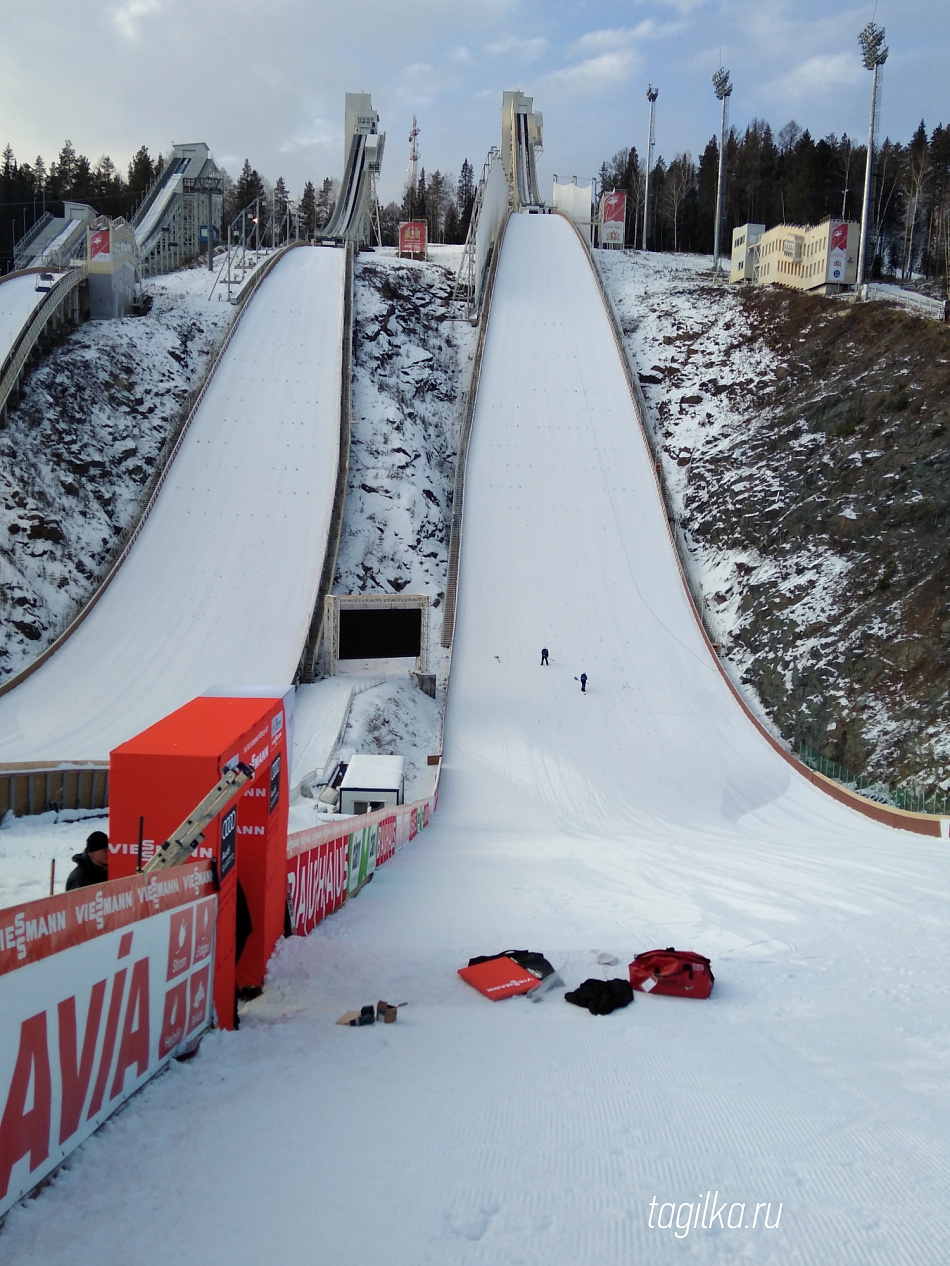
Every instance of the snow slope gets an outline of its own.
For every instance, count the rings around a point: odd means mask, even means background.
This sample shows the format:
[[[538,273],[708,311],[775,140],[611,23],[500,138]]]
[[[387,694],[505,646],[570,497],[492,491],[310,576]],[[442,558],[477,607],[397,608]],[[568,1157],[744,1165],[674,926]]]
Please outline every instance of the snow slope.
[[[514,217],[500,260],[470,457],[457,625],[440,803],[434,824],[380,871],[365,891],[308,938],[281,943],[265,994],[245,1010],[241,1032],[211,1034],[197,1060],[158,1080],[94,1138],[40,1198],[12,1212],[0,1241],[6,1265],[325,1262],[340,1266],[613,1266],[752,1261],[770,1266],[933,1266],[946,1260],[944,1174],[950,1161],[950,1002],[939,971],[949,948],[945,846],[878,827],[827,800],[796,776],[746,721],[701,644],[676,573],[651,470],[583,249],[559,217]],[[639,996],[627,1010],[599,1018],[565,1004],[560,993],[490,1004],[455,974],[470,955],[513,947],[543,950],[572,987],[586,977],[622,974],[634,952],[671,943],[711,955],[718,981],[709,1003]],[[342,1010],[381,998],[409,1002],[394,1027],[336,1028]],[[583,669],[591,680],[585,697],[574,679]]]
[[[11,278],[0,285],[0,366],[4,362],[23,328],[28,322],[35,310],[46,297],[46,293],[35,290],[39,274],[31,273]],[[53,275],[57,281],[63,274],[57,273]]]
[[[322,566],[337,470],[344,255],[341,251],[297,249],[284,258],[255,295],[206,394],[155,507],[119,574],[81,627],[45,665],[0,701],[0,762],[106,758],[111,748],[217,682],[290,683],[308,628]]]

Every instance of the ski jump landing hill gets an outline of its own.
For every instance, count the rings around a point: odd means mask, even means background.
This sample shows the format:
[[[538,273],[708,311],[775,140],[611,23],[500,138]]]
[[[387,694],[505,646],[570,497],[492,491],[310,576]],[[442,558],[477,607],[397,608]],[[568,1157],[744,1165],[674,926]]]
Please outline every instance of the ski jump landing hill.
[[[312,620],[338,478],[344,295],[346,252],[294,248],[281,258],[249,303],[186,431],[159,493],[122,565],[73,633],[0,696],[0,761],[48,766],[64,761],[106,761],[112,748],[215,683],[291,684]]]

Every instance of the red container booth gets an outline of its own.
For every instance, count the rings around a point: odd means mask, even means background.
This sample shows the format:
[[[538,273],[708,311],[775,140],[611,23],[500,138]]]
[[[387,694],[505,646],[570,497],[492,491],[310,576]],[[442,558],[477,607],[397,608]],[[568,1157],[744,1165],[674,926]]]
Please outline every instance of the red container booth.
[[[220,883],[214,983],[214,1003],[219,1027],[233,1028],[236,988],[262,986],[267,962],[284,929],[287,887],[288,763],[286,714],[281,698],[198,697],[117,748],[110,754],[109,879],[136,873],[141,819],[143,865],[217,783],[225,766],[238,760],[254,768],[255,776],[208,826],[194,858],[214,858]],[[252,928],[238,959],[236,950],[238,882],[246,900]]]

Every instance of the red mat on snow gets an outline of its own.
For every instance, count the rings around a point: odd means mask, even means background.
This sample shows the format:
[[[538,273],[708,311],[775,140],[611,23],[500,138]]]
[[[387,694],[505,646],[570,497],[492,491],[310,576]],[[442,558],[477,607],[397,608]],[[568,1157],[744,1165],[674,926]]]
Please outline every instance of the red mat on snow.
[[[498,1000],[511,996],[526,993],[540,985],[539,979],[523,968],[511,958],[503,957],[458,969],[458,974],[468,983],[491,1000]]]

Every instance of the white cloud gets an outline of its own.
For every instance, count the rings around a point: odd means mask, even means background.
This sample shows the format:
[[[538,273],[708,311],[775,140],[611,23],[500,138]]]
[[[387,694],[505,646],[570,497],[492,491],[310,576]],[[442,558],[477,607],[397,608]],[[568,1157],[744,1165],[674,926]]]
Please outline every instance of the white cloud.
[[[512,54],[526,61],[532,61],[543,55],[548,46],[547,40],[539,37],[523,39],[510,35],[505,35],[485,45],[487,51],[495,55],[507,55]]]
[[[758,92],[765,101],[791,105],[795,103],[804,104],[823,98],[833,97],[844,87],[849,87],[860,81],[862,73],[859,59],[850,51],[836,54],[820,54],[808,58],[785,74],[763,84]]]
[[[633,56],[630,50],[619,50],[588,59],[577,65],[552,72],[542,78],[545,86],[574,95],[586,95],[600,91],[606,86],[623,80],[630,74],[633,63]]]
[[[331,149],[338,147],[340,138],[340,127],[338,122],[334,124],[322,118],[316,118],[305,127],[301,128],[289,139],[279,145],[279,153],[284,154],[300,150]]]
[[[469,63],[472,59],[469,49],[463,46],[459,46],[449,50],[447,54],[447,60],[454,63],[463,64]]]
[[[164,0],[126,0],[126,3],[120,5],[113,9],[111,14],[113,22],[121,35],[130,42],[139,39],[141,20],[154,13],[161,12],[164,6]]]

